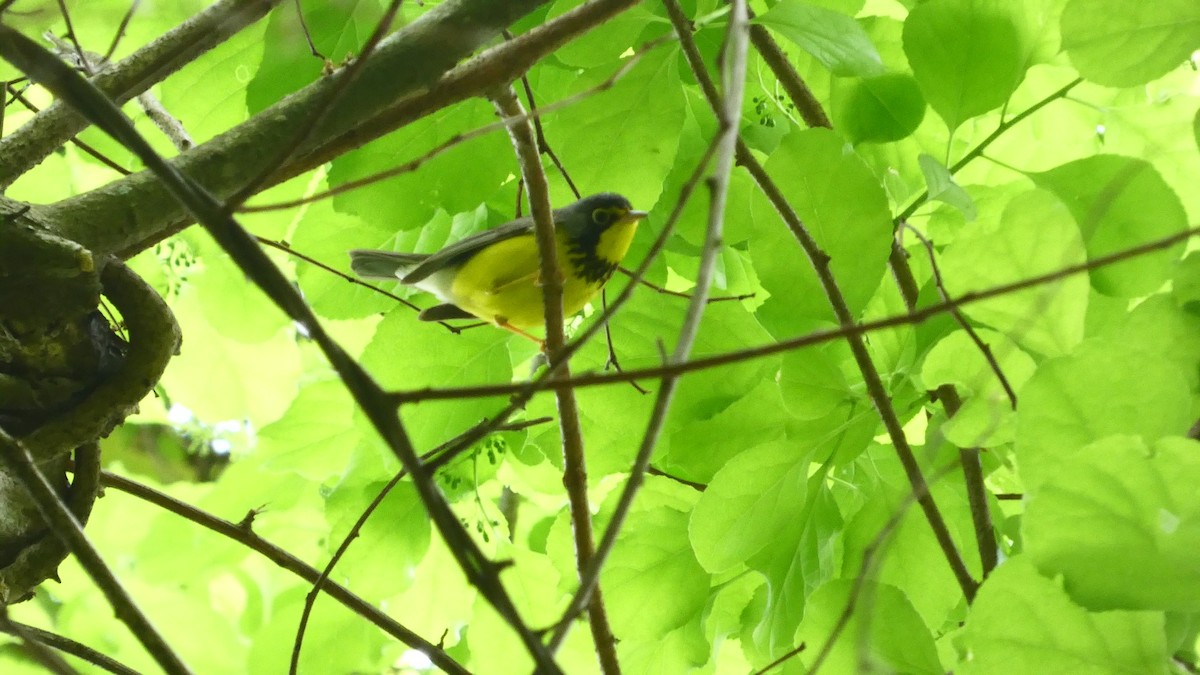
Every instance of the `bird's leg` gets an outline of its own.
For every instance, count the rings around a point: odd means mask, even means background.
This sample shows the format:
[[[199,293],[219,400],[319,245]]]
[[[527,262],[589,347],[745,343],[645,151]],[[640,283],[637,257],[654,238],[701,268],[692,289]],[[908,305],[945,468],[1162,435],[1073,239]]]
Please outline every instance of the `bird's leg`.
[[[499,327],[514,333],[532,341],[538,345],[540,350],[544,352],[546,348],[545,341],[536,337],[525,331],[509,323],[504,316],[495,316],[494,321],[495,325]]]

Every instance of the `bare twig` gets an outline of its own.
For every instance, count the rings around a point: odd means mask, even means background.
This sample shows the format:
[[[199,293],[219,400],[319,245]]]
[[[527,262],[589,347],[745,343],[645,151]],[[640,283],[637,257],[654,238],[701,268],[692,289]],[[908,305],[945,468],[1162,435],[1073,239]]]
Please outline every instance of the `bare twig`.
[[[505,120],[519,161],[534,223],[534,234],[538,245],[545,326],[545,348],[550,364],[557,372],[556,377],[570,378],[569,359],[563,357],[565,347],[562,267],[558,259],[555,229],[546,177],[543,171],[533,126],[510,85],[496,89],[492,96],[498,111]],[[581,421],[577,401],[572,389],[556,391],[556,399],[564,463],[563,483],[567,493],[574,540],[577,568],[581,576],[594,555],[594,546]],[[620,671],[615,642],[601,596],[598,592],[589,607],[589,623],[601,671],[607,675],[617,675]],[[520,121],[509,121],[519,116]]]
[[[391,392],[393,403],[400,404],[429,400],[442,400],[507,395],[565,387],[599,386],[697,371],[763,357],[904,325],[918,324],[949,310],[1058,281],[1064,278],[1119,263],[1144,254],[1167,248],[1200,234],[1200,227],[1195,227],[1121,251],[1047,273],[982,290],[967,293],[950,301],[942,301],[902,314],[831,329],[822,330],[760,346],[693,359],[685,363],[631,370],[621,373],[593,373],[576,376],[570,381],[511,383]]]
[[[374,427],[414,479],[414,484],[432,519],[466,575],[518,635],[535,660],[547,674],[562,672],[522,619],[498,576],[502,567],[488,560],[450,508],[445,497],[422,466],[410,440],[379,386],[329,335],[300,295],[252,237],[242,228],[212,195],[157,154],[139,134],[121,111],[91,84],[26,37],[0,23],[0,53],[133,152],[206,229],[255,284],[293,320],[300,324],[324,353]]]
[[[129,8],[120,21],[108,48],[101,58],[104,62],[110,61],[124,36],[128,26],[134,15],[141,4],[141,0],[132,0]]]
[[[722,67],[724,94],[716,109],[719,125],[715,141],[716,153],[713,173],[707,180],[711,196],[708,221],[695,288],[675,349],[667,363],[683,363],[689,358],[707,302],[716,262],[721,246],[729,179],[736,151],[744,88],[747,41],[747,6],[745,0],[734,0],[728,23]],[[589,595],[596,589],[602,567],[613,548],[645,475],[672,401],[678,377],[668,376],[662,379],[650,419],[633,466],[601,541],[581,580],[581,584],[556,627],[550,645],[553,650],[562,643],[575,615],[589,603]]]
[[[955,307],[949,310],[950,314],[963,329],[982,354],[1007,395],[1011,408],[1016,409],[1017,401],[1016,393],[995,357],[989,345],[985,342],[959,309]],[[939,294],[943,301],[949,301],[950,297],[945,288],[933,243],[918,230],[907,223],[902,223],[902,227],[915,235],[927,251],[935,284]]]
[[[104,595],[119,619],[124,622],[147,651],[166,672],[173,675],[191,672],[137,605],[85,535],[81,526],[39,469],[27,448],[0,427],[0,452],[10,473],[18,479],[29,492],[52,532],[63,541]]]
[[[429,161],[457,146],[475,139],[507,128],[511,124],[537,119],[541,116],[572,105],[611,88],[641,60],[642,56],[667,41],[660,39],[651,42],[641,48],[607,79],[599,84],[584,91],[541,108],[522,113],[514,118],[499,121],[453,136],[417,158],[389,169],[343,183],[335,187],[300,198],[278,202],[240,206],[237,211],[249,213],[287,209],[322,200],[401,175],[415,171]],[[518,202],[518,216],[520,211]]]
[[[655,284],[643,278],[636,278],[636,282],[661,294],[685,299],[689,299],[693,296],[689,293],[670,290]],[[746,300],[755,296],[755,293],[747,293],[745,294],[710,297],[706,300],[709,303]],[[619,265],[618,270],[623,274],[632,277],[632,272]]]
[[[73,137],[68,140],[82,151],[96,159],[121,175],[129,175],[133,173],[77,137]],[[13,87],[10,81],[5,87],[10,91],[14,101],[20,103],[29,111],[36,113],[41,111],[24,94]]]
[[[924,487],[924,481],[919,464],[908,442],[879,373],[861,336],[856,334],[847,337],[852,354],[864,379],[868,395],[876,408],[913,489],[919,496],[918,501],[959,584],[968,600],[973,597],[978,584],[970,575],[945,522],[932,497]],[[830,259],[809,232],[777,186],[743,142],[738,145],[737,162],[746,168],[778,213],[804,251],[814,269],[839,323],[843,327],[854,325],[856,321],[830,269]],[[711,107],[719,111],[720,101],[692,37],[690,27],[676,0],[664,0],[669,15],[680,39],[685,55]]]
[[[21,649],[34,661],[41,665],[46,671],[60,675],[78,675],[77,671],[56,652],[34,636],[27,626],[11,621],[8,615],[8,606],[0,606],[0,631],[14,636],[21,640]]]
[[[23,639],[29,639],[71,655],[115,675],[138,675],[137,671],[115,660],[96,650],[64,636],[32,626],[9,620],[0,625],[0,631],[15,635],[20,631],[23,635]]]
[[[317,578],[312,583],[313,587],[306,597],[293,647],[289,672],[295,673],[298,668],[300,655],[306,628],[318,595],[324,588],[333,569],[345,554],[351,544],[358,536],[366,522],[387,496],[407,473],[402,468],[381,489],[360,515]],[[541,417],[521,422],[497,426],[496,430],[509,431],[516,431],[553,420],[548,417]],[[422,460],[426,460],[451,447],[466,433],[455,438],[422,455]],[[483,426],[487,421],[475,426]]]

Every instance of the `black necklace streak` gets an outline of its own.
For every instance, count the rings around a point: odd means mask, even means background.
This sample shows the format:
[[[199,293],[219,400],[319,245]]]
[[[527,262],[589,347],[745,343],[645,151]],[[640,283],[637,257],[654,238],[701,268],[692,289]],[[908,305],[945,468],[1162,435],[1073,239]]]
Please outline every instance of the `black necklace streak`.
[[[568,245],[568,259],[576,274],[589,282],[601,285],[605,284],[617,268],[618,264],[600,257],[596,252],[601,233],[599,230],[590,229]]]

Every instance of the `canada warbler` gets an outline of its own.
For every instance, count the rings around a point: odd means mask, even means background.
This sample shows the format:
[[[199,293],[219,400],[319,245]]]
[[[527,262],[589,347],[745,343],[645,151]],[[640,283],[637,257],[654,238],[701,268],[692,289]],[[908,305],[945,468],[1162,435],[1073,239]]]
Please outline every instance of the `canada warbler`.
[[[432,254],[399,253],[373,250],[350,250],[352,271],[363,278],[396,279],[432,294],[444,303],[422,310],[418,318],[428,321],[478,318],[541,343],[525,330],[543,324],[543,294],[540,271],[540,261],[532,217],[523,217],[449,245]],[[638,222],[647,212],[633,210],[627,198],[611,193],[592,195],[554,212],[558,259],[563,273],[563,306],[566,317],[580,311],[609,279],[628,250]]]

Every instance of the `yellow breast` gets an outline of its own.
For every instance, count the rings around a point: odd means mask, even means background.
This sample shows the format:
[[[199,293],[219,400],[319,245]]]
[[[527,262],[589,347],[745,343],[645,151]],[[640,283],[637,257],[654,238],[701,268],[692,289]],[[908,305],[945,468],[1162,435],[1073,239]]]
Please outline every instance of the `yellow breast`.
[[[472,257],[458,270],[451,288],[450,301],[470,313],[492,323],[507,323],[518,328],[527,329],[543,325],[544,317],[540,279],[540,262],[535,238],[530,233],[493,244]],[[566,317],[577,313],[591,300],[610,277],[628,250],[637,226],[637,221],[617,222],[604,231],[594,246],[573,246],[559,233],[557,251],[560,265],[564,271],[563,306]]]

